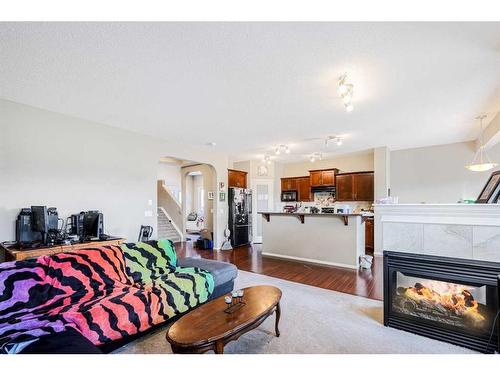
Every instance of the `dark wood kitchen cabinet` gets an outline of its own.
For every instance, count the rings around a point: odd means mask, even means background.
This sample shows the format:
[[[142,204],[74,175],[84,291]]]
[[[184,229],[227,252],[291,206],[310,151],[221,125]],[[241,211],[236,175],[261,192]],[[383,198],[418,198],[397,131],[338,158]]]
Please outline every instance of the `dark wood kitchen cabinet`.
[[[369,253],[373,253],[374,249],[374,219],[372,218],[367,218],[365,222],[365,251]]]
[[[355,199],[359,201],[374,201],[374,173],[360,173],[354,175],[355,195]]]
[[[310,173],[310,183],[311,187],[315,187],[334,186],[335,184],[335,176],[337,172],[338,174],[338,169],[332,168],[334,169],[318,170],[313,170],[309,171]]]
[[[281,178],[281,192],[288,191],[297,191],[297,200],[306,202],[311,200],[311,195],[310,176],[302,176],[300,177],[291,177]]]
[[[289,177],[291,178],[281,178],[281,190],[284,191],[298,190],[297,182],[297,178],[293,177]]]
[[[326,170],[322,172],[322,184],[325,186],[331,186],[335,185],[335,171],[333,170]]]
[[[322,182],[322,171],[311,171],[310,174],[310,185],[313,186],[321,186]]]
[[[356,172],[354,173],[347,173],[337,174],[335,178],[336,180],[336,200],[341,201],[374,201],[374,176],[373,172]]]
[[[228,169],[228,187],[247,188],[247,172],[238,170]]]
[[[353,200],[353,194],[354,190],[353,185],[353,178],[351,174],[340,174],[336,176],[336,201],[346,201]]]
[[[304,177],[300,177],[296,178],[297,184],[298,196],[298,200],[304,202],[312,201],[311,200],[311,192],[310,179],[309,175]]]

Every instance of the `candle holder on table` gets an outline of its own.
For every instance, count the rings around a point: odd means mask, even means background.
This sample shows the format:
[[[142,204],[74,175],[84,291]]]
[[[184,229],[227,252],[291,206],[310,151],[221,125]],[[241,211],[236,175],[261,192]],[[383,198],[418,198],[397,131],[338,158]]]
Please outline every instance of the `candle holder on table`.
[[[234,291],[229,295],[225,296],[225,302],[228,307],[223,311],[226,313],[231,314],[239,309],[246,304],[243,300],[244,292],[243,290],[237,290],[239,291]]]

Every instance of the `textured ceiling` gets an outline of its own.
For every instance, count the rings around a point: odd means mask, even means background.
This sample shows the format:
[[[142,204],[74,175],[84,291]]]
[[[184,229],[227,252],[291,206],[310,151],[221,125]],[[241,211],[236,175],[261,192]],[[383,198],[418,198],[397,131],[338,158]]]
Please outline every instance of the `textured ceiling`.
[[[217,142],[216,149],[238,159],[258,156],[271,151],[273,146],[284,143],[292,145],[292,153],[279,158],[284,161],[302,160],[311,152],[344,153],[386,145],[395,149],[469,140],[477,137],[478,127],[473,118],[480,112],[494,113],[500,110],[500,23],[0,23],[0,97],[54,111],[171,140],[204,146],[208,142]],[[346,71],[354,85],[354,111],[346,114],[336,91],[337,78]],[[313,139],[340,133],[346,137],[343,146],[326,148],[322,141]]]

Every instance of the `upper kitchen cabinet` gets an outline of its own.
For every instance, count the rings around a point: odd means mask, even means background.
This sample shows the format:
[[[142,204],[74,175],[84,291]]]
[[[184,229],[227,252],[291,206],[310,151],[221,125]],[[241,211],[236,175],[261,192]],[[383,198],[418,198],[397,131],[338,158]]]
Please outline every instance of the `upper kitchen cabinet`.
[[[313,186],[321,186],[322,184],[322,171],[310,171],[310,185]]]
[[[322,172],[322,184],[325,186],[331,186],[335,185],[335,170],[325,170],[323,171]]]
[[[334,169],[318,170],[310,170],[310,186],[312,187],[335,186],[335,176],[337,172],[338,174],[338,169],[332,168]]]
[[[228,169],[228,187],[247,188],[247,172],[238,170]]]
[[[354,175],[355,195],[356,200],[361,201],[374,201],[374,173],[372,172],[370,173],[360,173]]]
[[[311,201],[311,195],[310,176],[302,176],[300,177],[293,177],[281,178],[281,192],[292,191],[297,191],[297,200],[305,202]]]
[[[340,174],[336,176],[336,192],[335,196],[337,201],[345,201],[354,200],[353,174]]]
[[[355,173],[344,173],[336,175],[336,201],[373,201],[374,197],[374,172],[357,172]]]
[[[283,191],[287,191],[298,190],[297,179],[298,178],[292,177],[288,178],[281,178],[281,190]]]
[[[297,184],[298,196],[298,200],[304,202],[311,201],[311,192],[310,179],[309,175],[304,177],[300,177],[296,178]]]

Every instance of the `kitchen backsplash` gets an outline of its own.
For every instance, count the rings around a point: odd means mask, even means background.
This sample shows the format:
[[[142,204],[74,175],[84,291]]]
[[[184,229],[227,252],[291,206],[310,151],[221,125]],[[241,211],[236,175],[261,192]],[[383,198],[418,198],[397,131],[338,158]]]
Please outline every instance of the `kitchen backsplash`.
[[[314,194],[314,202],[316,206],[325,207],[329,207],[333,206],[335,202],[335,198],[333,193],[325,192],[317,192],[315,193]]]
[[[328,205],[321,205],[319,200],[314,202],[279,202],[275,205],[277,211],[283,211],[284,206],[289,205],[294,205],[298,204],[300,206],[300,210],[302,210],[306,207],[316,207],[320,208],[323,207],[333,207],[337,205],[349,205],[352,209],[354,213],[358,213],[362,210],[369,210],[371,207],[373,202],[363,201],[337,201],[332,204],[331,202],[328,202]]]

